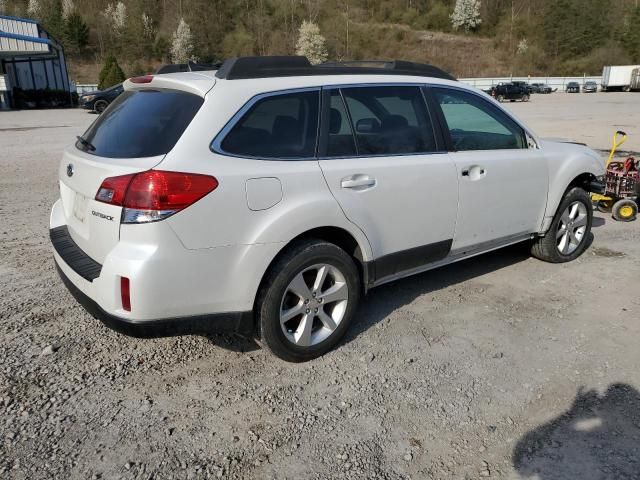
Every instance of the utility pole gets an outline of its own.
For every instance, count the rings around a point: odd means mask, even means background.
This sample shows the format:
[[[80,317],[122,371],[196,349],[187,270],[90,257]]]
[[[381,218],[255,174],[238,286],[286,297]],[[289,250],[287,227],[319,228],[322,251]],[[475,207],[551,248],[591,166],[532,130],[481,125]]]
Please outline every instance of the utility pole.
[[[349,48],[349,4],[347,0],[346,5],[346,47],[345,56],[348,60]]]

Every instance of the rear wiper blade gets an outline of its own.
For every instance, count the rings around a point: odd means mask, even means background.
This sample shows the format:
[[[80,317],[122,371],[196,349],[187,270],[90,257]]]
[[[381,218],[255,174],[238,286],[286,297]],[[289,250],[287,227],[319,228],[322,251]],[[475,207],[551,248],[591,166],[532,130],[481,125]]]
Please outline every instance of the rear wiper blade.
[[[90,142],[81,136],[77,136],[77,140],[90,151],[95,151],[96,149],[96,147]]]

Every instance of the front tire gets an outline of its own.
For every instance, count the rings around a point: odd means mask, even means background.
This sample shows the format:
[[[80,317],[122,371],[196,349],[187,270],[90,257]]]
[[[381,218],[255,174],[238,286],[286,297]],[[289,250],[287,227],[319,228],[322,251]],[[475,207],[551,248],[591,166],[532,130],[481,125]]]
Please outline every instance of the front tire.
[[[94,110],[99,114],[101,114],[107,108],[108,104],[109,103],[105,100],[99,100],[95,102],[94,106]]]
[[[562,263],[572,261],[581,255],[587,249],[593,218],[593,210],[591,200],[587,192],[577,187],[569,190],[565,195],[560,204],[550,227],[546,235],[535,240],[532,246],[531,252],[533,256],[541,260],[553,263]]]
[[[263,344],[274,354],[284,360],[292,362],[303,362],[319,357],[335,347],[346,332],[356,312],[361,292],[360,275],[353,259],[338,246],[322,240],[306,239],[295,243],[277,259],[264,280],[256,305],[257,322]]]

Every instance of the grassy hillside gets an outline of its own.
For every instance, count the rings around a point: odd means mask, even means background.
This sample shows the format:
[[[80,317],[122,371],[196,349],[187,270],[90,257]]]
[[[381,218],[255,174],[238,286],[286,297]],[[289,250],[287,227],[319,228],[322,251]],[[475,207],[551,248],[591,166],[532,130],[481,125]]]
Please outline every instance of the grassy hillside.
[[[152,71],[158,64],[170,62],[174,34],[181,18],[189,25],[192,36],[189,54],[204,62],[240,55],[295,54],[300,24],[305,20],[316,23],[325,39],[328,58],[337,60],[398,58],[435,63],[459,76],[596,74],[600,72],[604,64],[640,62],[640,8],[635,0],[479,0],[479,24],[467,31],[463,28],[454,30],[450,19],[457,0],[127,0],[122,2],[103,0],[2,0],[4,13],[38,18],[53,35],[64,41],[73,78],[80,82],[94,82],[107,55],[115,55],[127,75]]]

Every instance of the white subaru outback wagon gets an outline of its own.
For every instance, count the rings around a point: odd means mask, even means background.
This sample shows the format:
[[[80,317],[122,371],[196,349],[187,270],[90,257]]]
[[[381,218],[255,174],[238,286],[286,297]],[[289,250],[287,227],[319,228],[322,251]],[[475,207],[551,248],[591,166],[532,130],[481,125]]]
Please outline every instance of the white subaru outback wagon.
[[[125,91],[64,154],[59,169],[60,199],[52,206],[50,232],[57,269],[68,288],[88,311],[114,329],[139,337],[227,330],[255,336],[277,356],[295,362],[320,356],[339,343],[354,317],[361,297],[372,287],[518,242],[530,241],[534,256],[552,263],[576,259],[588,247],[593,212],[587,191],[604,170],[601,156],[581,144],[542,140],[487,95],[461,83],[436,67],[406,62],[310,65],[305,57],[246,57],[226,61],[218,70],[138,77],[125,81]]]

